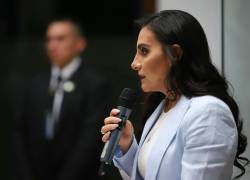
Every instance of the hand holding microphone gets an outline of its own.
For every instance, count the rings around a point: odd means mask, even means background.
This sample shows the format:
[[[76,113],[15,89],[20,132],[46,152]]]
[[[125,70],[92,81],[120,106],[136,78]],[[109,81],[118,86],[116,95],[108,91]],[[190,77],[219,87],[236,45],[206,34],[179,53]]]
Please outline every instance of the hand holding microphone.
[[[100,160],[102,164],[101,164],[100,168],[99,173],[101,176],[105,174],[104,167],[107,164],[111,164],[116,150],[118,146],[119,145],[124,154],[125,153],[126,153],[130,146],[132,142],[133,138],[133,127],[130,121],[127,121],[132,111],[132,108],[134,104],[136,99],[136,95],[134,91],[132,89],[126,88],[124,88],[119,98],[117,108],[112,110],[109,117],[105,118],[104,122],[104,126],[101,129],[102,134],[104,134],[102,138],[103,142],[105,142],[105,143],[101,156]]]
[[[104,122],[104,126],[101,129],[101,133],[104,134],[102,138],[102,141],[106,143],[109,139],[112,131],[116,129],[118,127],[122,120],[119,118],[118,118],[120,111],[119,109],[113,109],[111,112],[109,117],[105,118]],[[122,132],[119,143],[119,146],[124,154],[126,153],[130,146],[132,142],[133,138],[133,128],[132,124],[128,119],[124,124],[124,128],[123,126]]]

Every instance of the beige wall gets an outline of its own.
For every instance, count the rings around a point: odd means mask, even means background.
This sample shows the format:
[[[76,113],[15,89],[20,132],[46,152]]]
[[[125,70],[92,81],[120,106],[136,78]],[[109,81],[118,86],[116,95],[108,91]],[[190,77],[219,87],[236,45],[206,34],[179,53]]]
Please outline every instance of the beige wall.
[[[182,10],[186,11],[196,17],[201,24],[207,36],[209,45],[210,47],[212,59],[214,63],[217,67],[219,69],[221,69],[221,21],[221,0],[157,0],[157,4],[156,6],[157,11],[158,11],[166,9],[175,9]]]

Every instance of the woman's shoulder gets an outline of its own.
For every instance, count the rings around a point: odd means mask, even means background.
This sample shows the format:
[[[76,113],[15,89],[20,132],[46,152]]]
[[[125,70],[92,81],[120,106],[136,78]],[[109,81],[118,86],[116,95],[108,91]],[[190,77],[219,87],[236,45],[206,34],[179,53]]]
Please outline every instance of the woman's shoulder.
[[[195,110],[204,112],[205,111],[209,111],[207,110],[212,109],[216,111],[221,110],[219,111],[231,112],[230,109],[226,103],[220,99],[214,96],[209,95],[205,95],[205,96],[192,97],[190,100],[190,105],[189,110],[191,110],[195,111]]]
[[[213,154],[213,150],[226,148],[225,149],[230,155],[234,155],[235,150],[237,146],[237,130],[235,122],[232,114],[228,106],[221,100],[213,96],[202,96],[196,97],[190,99],[189,107],[185,114],[180,126],[178,133],[180,140],[185,147],[191,149],[195,151],[203,150],[210,149]]]
[[[190,101],[189,107],[185,114],[183,123],[187,125],[187,126],[194,125],[212,125],[212,124],[217,126],[218,125],[222,123],[230,124],[230,126],[235,126],[233,115],[230,109],[227,104],[220,99],[216,97],[208,95],[204,96],[195,97],[191,98]]]

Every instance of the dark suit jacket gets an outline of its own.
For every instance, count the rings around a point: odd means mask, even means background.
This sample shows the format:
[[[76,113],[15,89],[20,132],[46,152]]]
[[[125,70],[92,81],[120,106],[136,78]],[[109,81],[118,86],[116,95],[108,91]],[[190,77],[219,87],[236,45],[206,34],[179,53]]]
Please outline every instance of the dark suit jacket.
[[[24,111],[19,119],[17,119],[13,135],[13,161],[14,167],[13,177],[19,180],[69,180],[98,179],[97,172],[99,165],[99,160],[102,147],[100,132],[100,128],[103,123],[103,120],[110,110],[111,103],[109,98],[110,91],[109,86],[103,78],[93,71],[82,62],[81,66],[72,76],[70,80],[75,83],[75,89],[72,93],[64,92],[64,95],[59,122],[54,139],[50,140],[45,140],[45,118],[48,100],[48,90],[50,78],[50,73],[45,73],[35,78],[30,84],[27,95],[24,102]]]

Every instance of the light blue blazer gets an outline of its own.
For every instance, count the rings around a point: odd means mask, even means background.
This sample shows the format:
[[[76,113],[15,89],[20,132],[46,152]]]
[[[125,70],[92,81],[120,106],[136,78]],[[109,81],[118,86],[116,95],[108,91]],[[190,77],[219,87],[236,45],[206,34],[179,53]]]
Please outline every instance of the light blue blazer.
[[[238,137],[236,127],[233,116],[228,106],[221,100],[212,96],[202,96],[189,99],[182,95],[175,107],[169,111],[163,126],[160,130],[160,138],[155,144],[153,149],[150,154],[146,170],[145,180],[232,180],[233,163],[236,154]],[[142,178],[139,173],[138,168],[138,154],[143,143],[148,133],[159,116],[162,111],[165,102],[163,100],[149,118],[146,123],[138,146],[135,137],[129,151],[123,155],[118,149],[114,159],[115,166],[119,168],[122,178],[129,180],[141,180]]]

